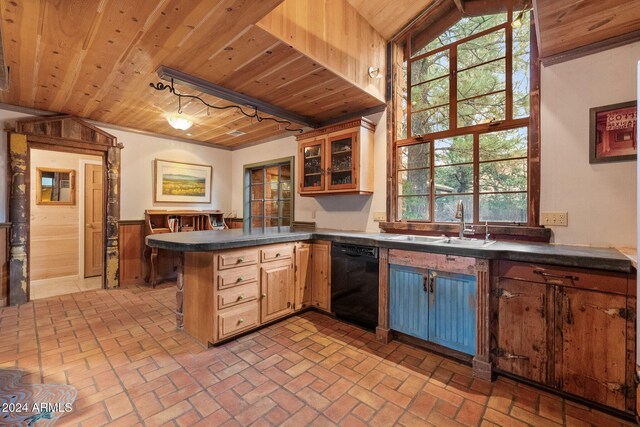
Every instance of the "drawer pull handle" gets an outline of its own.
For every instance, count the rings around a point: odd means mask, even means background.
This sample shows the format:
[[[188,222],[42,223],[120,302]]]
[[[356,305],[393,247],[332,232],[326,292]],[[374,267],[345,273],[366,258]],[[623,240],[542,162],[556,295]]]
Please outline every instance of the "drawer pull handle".
[[[237,298],[238,301],[240,301],[244,299],[244,295],[239,295]]]
[[[238,324],[244,323],[245,319],[244,321],[244,318],[240,318],[238,321]]]
[[[545,280],[549,278],[562,279],[567,279],[573,281],[578,281],[579,277],[578,276],[568,275],[561,275],[557,274],[549,273],[541,269],[534,269],[533,272],[542,276]]]
[[[239,276],[236,281],[236,283],[242,282],[244,280],[242,276]]]
[[[275,256],[276,258],[281,256],[281,255],[279,252],[275,254]]]
[[[240,263],[244,262],[244,258],[242,257],[240,257],[238,258],[236,263]]]

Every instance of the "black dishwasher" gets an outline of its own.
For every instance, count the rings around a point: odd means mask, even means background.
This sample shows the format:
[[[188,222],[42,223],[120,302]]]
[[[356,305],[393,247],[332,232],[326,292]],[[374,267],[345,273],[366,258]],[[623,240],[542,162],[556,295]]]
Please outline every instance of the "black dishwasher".
[[[371,330],[375,329],[378,324],[378,283],[379,271],[378,248],[358,245],[333,243],[331,251],[331,309],[338,319],[347,321]]]

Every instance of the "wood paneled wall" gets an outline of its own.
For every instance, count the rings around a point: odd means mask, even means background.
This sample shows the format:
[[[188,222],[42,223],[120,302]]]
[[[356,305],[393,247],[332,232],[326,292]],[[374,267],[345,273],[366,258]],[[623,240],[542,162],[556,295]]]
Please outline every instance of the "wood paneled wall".
[[[8,290],[9,268],[8,262],[9,254],[8,248],[10,224],[0,224],[0,307],[8,305]]]
[[[135,221],[120,221],[119,226],[120,258],[120,286],[126,286],[140,284],[144,284],[144,273],[145,273],[143,252],[145,248],[144,239],[144,220],[137,220]]]

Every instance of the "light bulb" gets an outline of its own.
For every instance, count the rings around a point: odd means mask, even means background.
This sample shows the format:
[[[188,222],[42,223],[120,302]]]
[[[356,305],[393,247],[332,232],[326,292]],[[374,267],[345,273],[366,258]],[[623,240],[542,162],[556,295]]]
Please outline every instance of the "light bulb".
[[[166,118],[168,122],[174,129],[181,130],[186,130],[190,128],[192,126],[193,122],[190,120],[184,117],[180,116],[170,116]]]

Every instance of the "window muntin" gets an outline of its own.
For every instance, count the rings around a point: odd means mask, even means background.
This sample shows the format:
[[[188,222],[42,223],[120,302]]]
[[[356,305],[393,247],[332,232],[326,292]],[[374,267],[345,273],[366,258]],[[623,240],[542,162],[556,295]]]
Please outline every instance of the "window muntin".
[[[248,210],[249,215],[248,222],[251,228],[257,228],[279,226],[290,226],[292,214],[291,169],[291,163],[289,162],[250,168],[247,173],[250,199]]]
[[[512,28],[507,19],[508,13],[477,17],[463,18],[415,53],[415,46],[407,46],[415,54],[405,60],[406,54],[396,62],[399,80],[394,84],[396,105],[402,107],[396,113],[397,160],[396,172],[397,198],[395,220],[448,222],[455,221],[455,206],[459,200],[464,200],[466,221],[528,223],[528,149],[530,102],[530,48],[531,44],[529,14],[525,14],[522,27]],[[400,162],[412,145],[429,147],[431,167],[410,174]],[[414,156],[425,152],[413,151]],[[413,34],[412,41],[419,37]]]

